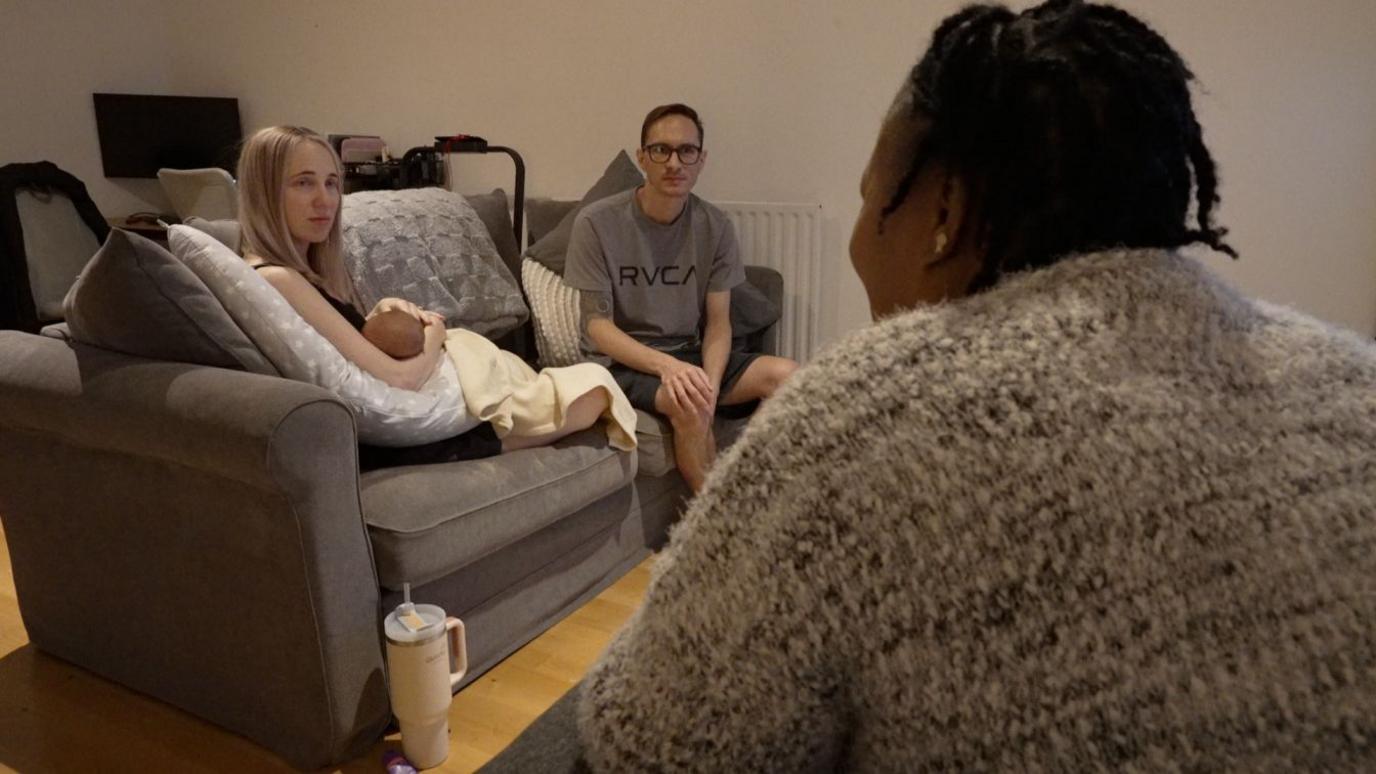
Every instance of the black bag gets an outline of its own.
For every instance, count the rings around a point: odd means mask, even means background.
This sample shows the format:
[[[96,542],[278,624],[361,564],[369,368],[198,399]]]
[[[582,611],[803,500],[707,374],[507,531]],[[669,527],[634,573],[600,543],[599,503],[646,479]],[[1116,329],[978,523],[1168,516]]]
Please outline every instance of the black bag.
[[[0,167],[0,329],[18,329],[36,333],[44,324],[38,318],[30,284],[22,227],[16,201],[17,192],[24,189],[63,195],[70,200],[84,223],[95,235],[98,243],[104,243],[110,228],[81,181],[48,161],[33,163],[15,163]]]

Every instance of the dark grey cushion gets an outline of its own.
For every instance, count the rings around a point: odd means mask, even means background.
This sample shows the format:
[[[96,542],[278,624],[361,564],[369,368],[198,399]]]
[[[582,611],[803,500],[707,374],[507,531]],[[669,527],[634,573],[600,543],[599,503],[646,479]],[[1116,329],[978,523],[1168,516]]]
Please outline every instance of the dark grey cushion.
[[[526,200],[525,225],[529,244],[533,245],[540,241],[558,225],[568,213],[579,206],[580,202],[576,200],[565,200],[537,197]]]
[[[566,214],[556,227],[528,249],[526,255],[562,276],[567,248],[570,240],[574,221],[581,209],[588,204],[638,186],[645,180],[625,151],[621,151],[613,160],[601,177],[587,192],[576,207]]]
[[[500,256],[514,277],[520,277],[520,248],[513,231],[513,227],[507,195],[503,189],[498,188],[487,194],[465,195],[465,198],[474,209],[486,228]]]
[[[765,272],[748,272],[746,281],[732,288],[730,310],[732,337],[745,337],[765,329],[778,320],[781,314],[781,305],[754,283],[769,279]],[[775,272],[774,277],[782,278]]]
[[[64,299],[64,311],[72,339],[99,347],[153,359],[194,363],[275,375],[279,374],[229,317],[219,302],[198,277],[159,244],[140,236],[115,228],[85,268]]]
[[[477,460],[437,465],[419,465],[373,471],[360,476],[361,499],[380,584],[395,591],[405,581],[417,586],[440,578],[547,526],[630,483],[635,474],[635,456],[611,449],[601,428],[574,434],[551,446]]]

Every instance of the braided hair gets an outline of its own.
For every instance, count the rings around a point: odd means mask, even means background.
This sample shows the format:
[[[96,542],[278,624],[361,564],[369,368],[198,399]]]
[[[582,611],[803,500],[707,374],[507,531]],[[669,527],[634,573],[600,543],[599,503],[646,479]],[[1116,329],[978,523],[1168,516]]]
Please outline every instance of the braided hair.
[[[997,5],[973,5],[946,19],[935,32],[930,48],[913,69],[899,100],[929,124],[880,220],[898,209],[927,163],[939,161],[967,187],[972,235],[983,257],[972,291],[991,286],[1003,273],[1047,265],[1070,253],[1118,247],[1176,247],[1199,242],[1237,258],[1236,252],[1222,241],[1226,231],[1211,224],[1218,198],[1216,170],[1192,106],[1188,83],[1195,77],[1180,56],[1146,23],[1116,7],[1076,0],[1051,0],[1019,14]],[[1193,198],[1196,226],[1187,222]]]

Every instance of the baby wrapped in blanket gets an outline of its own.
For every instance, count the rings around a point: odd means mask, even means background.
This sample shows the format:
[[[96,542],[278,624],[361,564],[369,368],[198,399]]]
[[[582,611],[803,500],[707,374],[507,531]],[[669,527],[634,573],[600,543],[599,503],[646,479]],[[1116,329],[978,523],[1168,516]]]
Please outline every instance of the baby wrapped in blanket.
[[[610,406],[606,425],[610,443],[617,449],[628,450],[636,447],[634,410],[607,370],[593,362],[535,371],[515,354],[502,350],[485,337],[463,329],[449,329],[446,336],[445,351],[456,370],[468,410],[472,416],[492,424],[498,437],[544,435],[559,429],[572,401],[595,389],[606,389]],[[363,336],[384,352],[395,358],[409,358],[420,353],[424,343],[423,323],[404,311],[393,310],[376,314],[366,322],[362,330]]]

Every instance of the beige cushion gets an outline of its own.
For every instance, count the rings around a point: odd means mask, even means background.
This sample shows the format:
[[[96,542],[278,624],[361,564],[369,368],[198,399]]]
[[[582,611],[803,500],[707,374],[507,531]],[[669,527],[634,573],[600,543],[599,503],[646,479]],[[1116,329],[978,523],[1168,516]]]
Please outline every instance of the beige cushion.
[[[571,365],[582,361],[579,344],[580,334],[579,292],[565,284],[560,276],[533,259],[527,258],[522,262],[522,281],[530,306],[539,362],[542,367],[555,367]]]
[[[62,304],[71,338],[103,348],[148,358],[186,362],[278,375],[277,370],[236,325],[213,294],[199,278],[161,246],[141,236],[115,228],[74,283]]]

